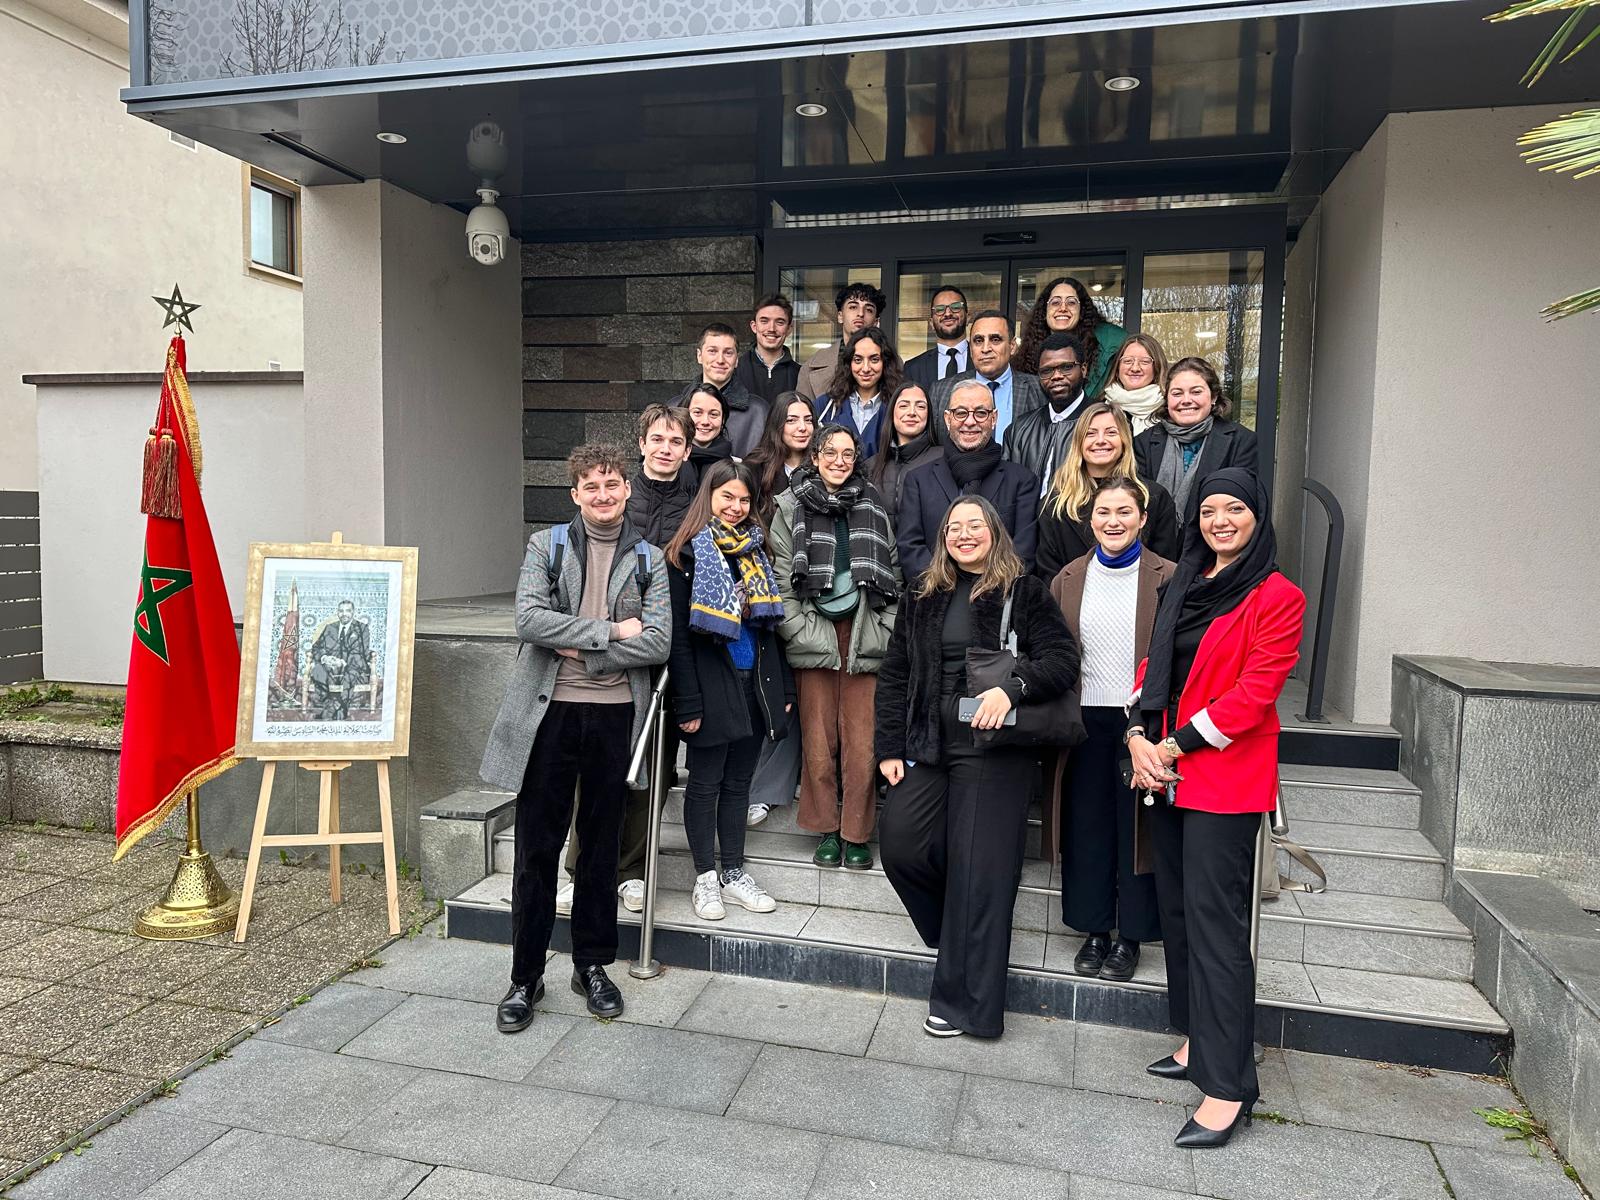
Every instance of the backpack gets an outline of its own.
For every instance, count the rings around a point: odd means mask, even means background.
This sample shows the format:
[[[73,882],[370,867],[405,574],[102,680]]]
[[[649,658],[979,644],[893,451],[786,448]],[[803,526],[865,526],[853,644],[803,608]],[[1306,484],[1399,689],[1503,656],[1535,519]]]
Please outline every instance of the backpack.
[[[548,576],[553,596],[559,596],[561,570],[570,530],[568,525],[556,525],[551,528],[551,548],[548,571]],[[642,605],[651,579],[651,547],[642,539],[634,545],[635,563],[635,578]]]

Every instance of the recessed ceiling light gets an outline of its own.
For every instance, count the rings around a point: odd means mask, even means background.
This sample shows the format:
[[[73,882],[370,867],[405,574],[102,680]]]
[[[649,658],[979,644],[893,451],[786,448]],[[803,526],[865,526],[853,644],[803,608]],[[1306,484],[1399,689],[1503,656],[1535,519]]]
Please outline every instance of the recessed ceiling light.
[[[1140,85],[1140,80],[1134,76],[1122,75],[1108,78],[1103,85],[1106,89],[1115,92],[1122,92],[1134,90]]]
[[[1196,332],[1196,337],[1201,340],[1212,340],[1218,337],[1217,331],[1205,329]]]
[[[828,111],[827,107],[823,104],[815,102],[804,102],[796,106],[795,112],[799,115],[805,117],[818,117],[826,115]]]
[[[1104,284],[1099,283],[1091,284],[1091,291],[1095,293],[1099,293],[1103,291]]]
[[[397,132],[383,131],[376,134],[377,139],[382,142],[389,144],[400,145],[405,144],[408,140],[406,136]]]

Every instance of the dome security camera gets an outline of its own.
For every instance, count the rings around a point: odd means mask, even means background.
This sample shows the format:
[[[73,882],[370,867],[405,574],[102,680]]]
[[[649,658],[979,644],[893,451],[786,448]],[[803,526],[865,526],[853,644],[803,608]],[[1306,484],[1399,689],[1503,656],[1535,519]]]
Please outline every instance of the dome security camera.
[[[509,250],[510,238],[509,224],[505,214],[495,203],[499,194],[494,188],[483,187],[476,190],[482,202],[471,210],[466,219],[466,232],[469,254],[479,265],[492,266],[502,262]]]

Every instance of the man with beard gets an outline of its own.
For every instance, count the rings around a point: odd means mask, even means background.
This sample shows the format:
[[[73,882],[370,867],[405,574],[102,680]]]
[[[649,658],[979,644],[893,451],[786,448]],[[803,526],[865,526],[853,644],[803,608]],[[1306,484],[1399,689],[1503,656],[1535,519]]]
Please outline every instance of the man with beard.
[[[790,354],[785,343],[792,326],[792,305],[784,295],[775,293],[762,298],[757,304],[750,324],[754,345],[739,357],[733,378],[749,392],[762,398],[770,407],[777,395],[795,389],[801,366]]]
[[[700,378],[686,386],[673,403],[674,407],[690,408],[690,400],[702,384],[712,384],[723,401],[725,409],[724,432],[730,441],[732,455],[740,458],[755,446],[765,425],[768,408],[767,401],[752,393],[734,378],[739,356],[735,331],[724,323],[714,322],[704,328],[697,344],[696,357],[701,373]]]
[[[795,389],[803,397],[815,403],[819,396],[825,396],[838,368],[844,345],[861,329],[876,325],[886,302],[884,294],[874,286],[863,283],[850,283],[840,289],[836,297],[837,320],[840,328],[839,343],[818,349],[802,366]]]
[[[931,564],[933,548],[943,536],[941,523],[951,504],[962,495],[982,495],[994,505],[1013,540],[1016,553],[1030,571],[1035,554],[1039,485],[1038,477],[1020,463],[1004,461],[1002,449],[992,436],[996,417],[995,396],[982,378],[955,382],[943,415],[947,434],[942,456],[907,473],[900,507],[897,543],[902,571],[907,580],[915,579]]]
[[[1010,318],[998,310],[991,309],[977,314],[972,320],[969,342],[974,370],[957,377],[939,379],[930,395],[930,419],[934,419],[948,406],[953,389],[959,381],[975,378],[988,386],[995,400],[996,418],[992,434],[997,443],[1001,441],[1012,422],[1045,405],[1045,395],[1036,376],[1012,370],[1013,334]]]
[[[1064,459],[1073,436],[1077,419],[1087,402],[1084,390],[1085,352],[1081,339],[1072,331],[1058,331],[1050,334],[1040,346],[1038,379],[1047,397],[1047,404],[1014,422],[1005,437],[1005,458],[1023,464],[1041,478],[1041,494],[1049,490],[1052,474]]]
[[[969,348],[966,338],[968,304],[964,293],[955,286],[940,286],[931,297],[929,324],[935,339],[935,346],[909,360],[905,365],[904,378],[918,384],[926,394],[931,394],[937,380],[959,376],[969,370]]]
[[[325,720],[347,720],[353,688],[370,680],[370,667],[367,625],[354,620],[354,603],[348,599],[338,602],[336,619],[323,627],[312,649],[310,674],[313,701],[321,718]]]

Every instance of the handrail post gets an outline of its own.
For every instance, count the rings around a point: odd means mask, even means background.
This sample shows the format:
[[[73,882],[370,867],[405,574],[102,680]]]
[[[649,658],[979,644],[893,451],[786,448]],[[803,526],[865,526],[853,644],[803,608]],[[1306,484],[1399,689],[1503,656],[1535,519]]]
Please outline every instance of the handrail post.
[[[1341,505],[1329,489],[1314,479],[1305,478],[1302,487],[1320,502],[1328,519],[1328,530],[1322,575],[1319,591],[1316,625],[1313,641],[1311,666],[1308,678],[1306,710],[1301,718],[1307,722],[1326,723],[1322,710],[1327,668],[1327,659],[1335,611],[1345,523]]]
[[[640,927],[640,946],[637,960],[629,968],[630,977],[643,980],[657,978],[662,972],[661,964],[654,958],[653,948],[658,876],[658,860],[661,822],[667,788],[666,738],[668,717],[665,701],[668,672],[664,666],[653,695],[646,727],[652,750],[652,763],[649,784],[649,816],[645,865],[645,892]]]

